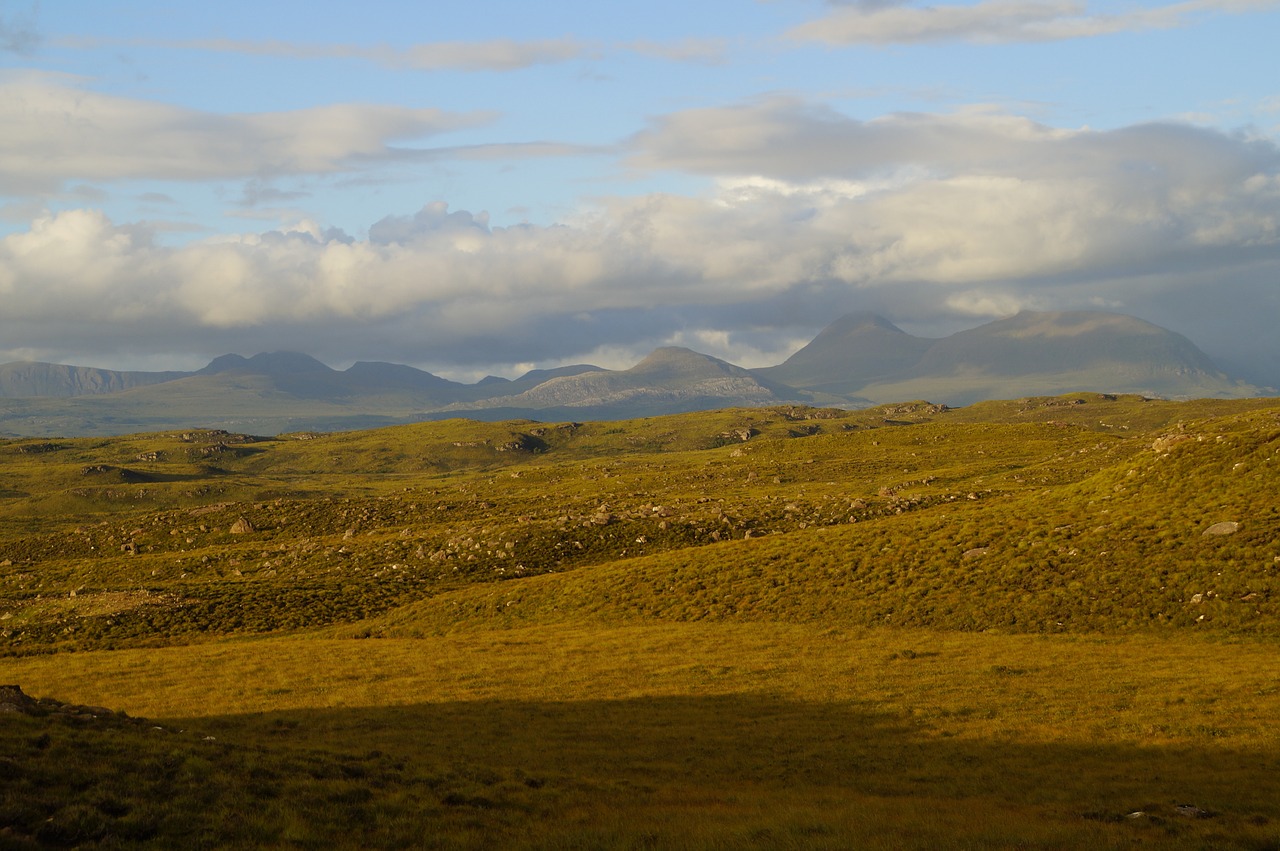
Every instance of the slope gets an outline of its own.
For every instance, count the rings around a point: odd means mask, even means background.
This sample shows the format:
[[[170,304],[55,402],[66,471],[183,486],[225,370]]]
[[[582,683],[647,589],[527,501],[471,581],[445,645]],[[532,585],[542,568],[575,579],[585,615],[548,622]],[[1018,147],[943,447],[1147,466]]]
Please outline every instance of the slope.
[[[955,405],[1026,395],[1051,395],[1083,390],[1183,398],[1202,397],[1238,397],[1258,394],[1258,389],[1227,377],[1185,337],[1132,317],[1112,313],[1024,311],[1016,316],[957,333],[933,343],[914,365],[894,376],[882,378],[861,389],[860,394],[880,402],[898,398],[927,398]]]

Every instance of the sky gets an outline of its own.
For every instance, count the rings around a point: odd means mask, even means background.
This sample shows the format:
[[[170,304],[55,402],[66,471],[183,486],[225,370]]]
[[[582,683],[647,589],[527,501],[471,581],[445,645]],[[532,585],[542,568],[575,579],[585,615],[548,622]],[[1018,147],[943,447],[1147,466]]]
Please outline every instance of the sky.
[[[461,381],[579,362],[626,369],[658,345],[682,345],[748,367],[778,364],[841,314],[873,310],[918,336],[939,337],[1026,310],[1105,310],[1131,314],[1186,335],[1225,368],[1258,384],[1280,383],[1280,0],[898,2],[894,0],[723,0],[620,2],[325,2],[0,0],[0,361],[35,360],[125,369],[196,369],[225,352],[304,351],[340,369],[360,360],[403,362]]]

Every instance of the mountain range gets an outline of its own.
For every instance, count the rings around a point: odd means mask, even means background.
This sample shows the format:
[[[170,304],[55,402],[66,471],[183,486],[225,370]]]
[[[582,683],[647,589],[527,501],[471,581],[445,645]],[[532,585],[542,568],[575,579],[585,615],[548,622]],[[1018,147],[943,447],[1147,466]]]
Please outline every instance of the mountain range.
[[[1102,312],[1025,312],[936,340],[912,336],[877,314],[853,313],[836,320],[782,364],[750,370],[682,347],[660,347],[630,369],[609,370],[587,364],[532,371],[514,380],[491,376],[473,384],[458,383],[400,363],[360,362],[340,372],[307,355],[291,352],[220,356],[196,372],[124,372],[47,363],[17,362],[0,365],[0,432],[18,435],[114,434],[199,425],[262,433],[356,428],[447,417],[483,419],[621,419],[714,408],[792,403],[844,407],[923,399],[959,407],[986,399],[1091,391],[1177,398],[1245,397],[1273,393],[1227,376],[1187,338],[1134,317]]]

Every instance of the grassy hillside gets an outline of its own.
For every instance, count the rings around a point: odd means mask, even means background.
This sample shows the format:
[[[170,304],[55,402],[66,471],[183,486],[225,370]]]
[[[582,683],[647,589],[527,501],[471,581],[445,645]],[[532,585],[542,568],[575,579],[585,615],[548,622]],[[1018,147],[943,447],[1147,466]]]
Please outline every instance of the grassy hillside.
[[[1280,610],[1280,509],[1274,504],[1280,407],[1276,400],[1168,402],[1087,394],[991,403],[952,410],[918,401],[855,412],[800,408],[726,410],[612,423],[441,422],[337,434],[249,435],[204,430],[89,439],[0,441],[0,678],[45,701],[11,700],[1,764],[0,847],[798,847],[1280,848],[1280,692],[1274,677]]]

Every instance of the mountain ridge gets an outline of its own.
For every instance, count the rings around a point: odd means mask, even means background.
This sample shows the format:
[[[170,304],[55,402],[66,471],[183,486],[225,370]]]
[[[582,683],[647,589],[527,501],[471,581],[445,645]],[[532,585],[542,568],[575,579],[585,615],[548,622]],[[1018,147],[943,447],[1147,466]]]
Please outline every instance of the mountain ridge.
[[[190,422],[283,430],[329,430],[460,416],[476,418],[566,416],[619,419],[705,409],[798,403],[853,408],[920,398],[959,407],[984,400],[1085,391],[1131,393],[1170,398],[1258,396],[1265,390],[1227,376],[1186,337],[1125,314],[1085,311],[1025,312],[937,339],[914,337],[878,314],[859,312],[839,317],[780,365],[750,369],[680,346],[659,347],[628,369],[610,370],[587,364],[529,371],[515,380],[491,376],[473,384],[459,383],[407,365],[363,361],[339,371],[306,354],[282,351],[220,356],[194,372],[125,372],[30,362],[0,364],[0,431],[25,434],[114,433]]]

